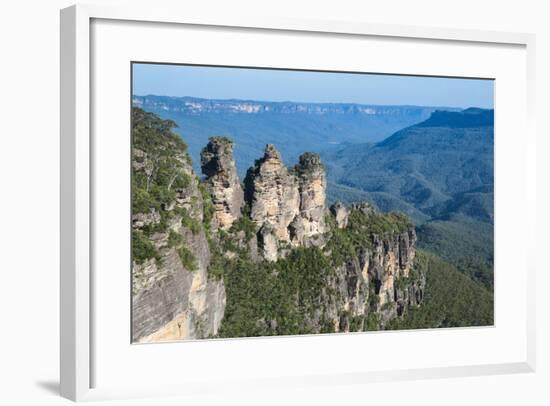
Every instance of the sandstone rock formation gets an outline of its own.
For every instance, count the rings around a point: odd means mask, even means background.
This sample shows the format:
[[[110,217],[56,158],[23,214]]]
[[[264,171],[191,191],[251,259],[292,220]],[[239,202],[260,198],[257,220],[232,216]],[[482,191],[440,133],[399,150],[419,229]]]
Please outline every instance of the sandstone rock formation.
[[[326,179],[325,170],[318,154],[309,153],[305,153],[300,156],[298,165],[294,168],[297,177],[300,197],[300,207],[299,216],[296,217],[292,227],[291,238],[293,245],[297,246],[313,244],[321,240],[315,237],[321,237],[326,231],[325,219]]]
[[[372,205],[370,203],[366,202],[362,202],[360,203],[354,203],[352,206],[352,210],[357,210],[364,214],[365,215],[370,215],[375,213],[376,211]]]
[[[256,165],[248,170],[245,180],[245,197],[250,207],[250,215],[259,230],[266,222],[273,226],[275,235],[279,241],[290,242],[289,226],[299,212],[300,208],[300,198],[297,180],[294,175],[290,174],[283,162],[280,154],[274,145],[268,144],[263,157],[257,161]]]
[[[374,292],[378,297],[377,310],[381,317],[382,324],[402,314],[409,307],[413,307],[421,303],[425,282],[425,275],[418,275],[414,278],[410,278],[415,254],[416,234],[413,226],[402,233],[385,236],[374,236],[373,241],[373,250],[370,256],[368,270],[369,277],[374,286]],[[397,282],[404,280],[411,283],[402,284]]]
[[[330,207],[330,211],[331,213],[334,217],[338,228],[342,229],[346,227],[348,223],[349,213],[348,209],[340,202],[336,202]]]
[[[258,233],[258,241],[257,239],[258,248],[262,257],[268,261],[276,261],[278,257],[278,249],[279,249],[277,236],[275,234],[275,228],[269,223],[264,223],[260,229]]]
[[[409,308],[418,306],[422,302],[425,286],[425,275],[414,269],[416,237],[414,226],[411,225],[399,232],[380,235],[374,234],[367,244],[361,247],[341,265],[335,268],[334,276],[328,279],[326,288],[320,301],[324,305],[319,307],[308,320],[309,328],[313,331],[320,332],[324,323],[332,325],[337,332],[360,331],[364,329],[367,318],[373,319],[374,327],[382,328],[391,320],[404,314]],[[345,209],[347,213],[360,210],[363,215],[377,215],[369,204],[356,205],[349,211],[340,203],[338,211]],[[361,234],[362,228],[358,223],[352,225]]]
[[[233,223],[241,214],[241,210],[244,203],[244,194],[240,184],[233,156],[233,145],[232,141],[224,137],[211,137],[207,146],[201,151],[201,160],[202,172],[206,177],[205,182],[211,195],[214,208],[214,228],[229,229]]]
[[[326,180],[325,171],[318,154],[306,153],[301,156],[297,165],[290,171],[285,167],[280,154],[273,145],[266,145],[264,157],[257,161],[256,165],[249,170],[245,179],[245,197],[250,208],[250,216],[259,231],[266,224],[271,225],[273,234],[282,245],[290,243],[293,247],[301,246],[322,245],[323,241],[322,237],[326,230],[325,218]],[[269,234],[264,231],[259,236],[259,243],[263,241],[264,236],[270,240],[268,245],[269,249],[263,248],[263,252],[273,260],[279,256],[273,252],[275,245],[270,239]]]
[[[197,258],[197,269],[187,269],[182,262],[175,247],[169,248],[166,244],[166,239],[159,235],[158,247],[161,254],[161,261],[150,260],[143,264],[134,264],[132,334],[134,341],[149,342],[205,338],[216,334],[224,314],[225,300],[225,289],[222,281],[213,281],[208,279],[207,268],[210,258],[207,241],[203,232],[195,235],[174,223],[172,229],[184,236],[184,242]]]

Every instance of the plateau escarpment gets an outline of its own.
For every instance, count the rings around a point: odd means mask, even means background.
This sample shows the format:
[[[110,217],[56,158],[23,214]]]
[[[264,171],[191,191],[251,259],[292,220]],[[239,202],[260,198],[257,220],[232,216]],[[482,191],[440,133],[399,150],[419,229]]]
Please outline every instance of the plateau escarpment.
[[[288,169],[275,145],[267,145],[263,155],[248,171],[242,188],[236,169],[231,139],[212,136],[201,154],[202,180],[195,175],[184,142],[172,132],[173,124],[134,107],[133,195],[133,339],[140,342],[195,338],[361,331],[383,328],[423,302],[426,270],[415,263],[416,233],[413,225],[406,216],[394,213],[381,214],[366,202],[348,207],[340,203],[326,208],[326,172],[318,154],[305,152],[294,167]]]

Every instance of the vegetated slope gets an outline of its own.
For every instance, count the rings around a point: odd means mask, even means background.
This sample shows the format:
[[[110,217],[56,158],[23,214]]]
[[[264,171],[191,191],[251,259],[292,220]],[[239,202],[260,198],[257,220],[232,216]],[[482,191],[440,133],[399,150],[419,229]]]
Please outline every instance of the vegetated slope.
[[[475,220],[467,217],[457,216],[451,216],[444,220],[436,219],[425,223],[418,228],[419,242],[419,247],[431,251],[452,264],[460,271],[479,281],[492,292],[493,286],[493,263],[494,259],[493,248],[494,241],[493,236],[493,225],[489,223]]]
[[[225,293],[223,282],[210,278],[207,270],[210,265],[211,251],[208,238],[210,223],[212,219],[212,203],[209,195],[193,171],[186,144],[173,130],[176,124],[138,108],[132,108],[132,339],[136,342],[148,342],[184,338],[203,338],[217,333],[225,306]]]
[[[389,328],[402,329],[434,328],[447,327],[480,326],[494,325],[494,314],[493,295],[486,289],[460,272],[454,267],[432,254],[418,250],[416,260],[417,265],[426,270],[426,292],[423,305],[410,311],[404,318],[392,321]]]
[[[397,197],[421,210],[426,211],[451,199],[454,195],[493,185],[493,141],[492,110],[467,109],[463,112],[435,112],[430,119],[399,131],[378,144],[348,145],[338,151],[327,153],[323,155],[329,169],[329,178],[336,183],[370,192],[383,192]],[[472,128],[472,123],[481,125]],[[473,120],[470,116],[479,117]]]
[[[446,218],[455,215],[462,215],[479,221],[491,223],[494,221],[494,196],[492,184],[466,192],[453,195],[453,198],[431,208],[428,212],[435,218]]]
[[[493,278],[493,223],[494,219],[493,196],[493,111],[473,108],[458,112],[437,111],[428,120],[400,131],[383,141],[375,144],[347,145],[338,150],[325,153],[323,157],[327,162],[329,177],[329,198],[352,202],[358,197],[366,198],[383,211],[399,210],[408,214],[418,226],[419,246],[438,254],[467,274],[480,281],[488,288],[492,290]]]
[[[401,236],[412,232],[411,223],[404,215],[375,213],[367,206],[351,210],[348,227],[340,230],[333,219],[327,219],[330,225],[330,234],[324,247],[298,247],[289,252],[288,256],[275,261],[252,261],[248,252],[231,243],[235,231],[248,221],[244,216],[224,238],[224,242],[234,256],[220,258],[223,262],[222,272],[227,294],[226,312],[219,333],[219,337],[234,337],[323,333],[378,330],[385,327],[389,320],[402,316],[411,308],[421,305],[421,298],[423,294],[424,273],[412,263],[407,264],[407,275],[398,270],[385,284],[391,287],[391,294],[387,302],[380,303],[384,287],[376,283],[377,279],[373,272],[385,272],[377,269],[376,260],[366,260],[366,266],[356,259],[359,251],[368,258],[370,251],[377,252],[382,246],[376,236],[384,236],[383,245],[391,252],[397,249],[396,241],[401,241],[401,251],[404,243]],[[400,251],[400,256],[414,257],[414,242],[410,241],[409,252]],[[398,306],[408,303],[407,307],[398,310]],[[370,276],[370,283],[364,276],[368,272]],[[387,261],[386,267],[394,266]]]
[[[286,165],[293,165],[302,151],[320,152],[346,142],[360,143],[381,141],[398,130],[426,120],[436,108],[417,106],[377,106],[342,103],[320,103],[274,102],[243,100],[212,100],[189,97],[170,97],[147,95],[149,96],[134,96],[133,100],[135,105],[157,114],[164,119],[170,119],[177,123],[179,132],[189,146],[190,154],[198,171],[199,153],[211,135],[227,136],[235,141],[235,156],[239,175],[243,178],[247,170],[261,154],[265,145],[271,143],[276,144],[284,157]]]
[[[327,198],[330,203],[340,201],[348,204],[352,204],[356,202],[367,201],[373,204],[379,210],[383,212],[390,212],[394,211],[403,213],[412,219],[415,224],[421,224],[429,220],[431,217],[415,207],[415,206],[403,200],[398,197],[385,192],[376,192],[364,191],[353,187],[347,186],[329,181],[327,189]]]

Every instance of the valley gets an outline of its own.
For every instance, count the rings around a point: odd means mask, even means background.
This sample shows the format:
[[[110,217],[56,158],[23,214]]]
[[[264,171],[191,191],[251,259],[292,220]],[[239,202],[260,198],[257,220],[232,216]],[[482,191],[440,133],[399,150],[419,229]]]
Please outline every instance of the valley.
[[[355,105],[274,104],[245,101],[192,101],[182,97],[170,103],[160,97],[149,112],[137,106],[133,108],[133,340],[143,342],[185,339],[345,332],[390,329],[493,325],[493,110],[469,109],[462,111],[390,106],[378,111]],[[353,115],[383,116],[368,124],[377,128],[381,140],[361,138],[359,133],[345,132],[328,146],[312,140],[332,140],[319,122],[335,120],[339,114],[350,130]],[[247,117],[269,114],[269,131],[263,132]],[[228,125],[212,135],[213,114]],[[195,155],[192,145],[200,143],[207,132],[211,133]],[[300,131],[310,135],[298,138]]]

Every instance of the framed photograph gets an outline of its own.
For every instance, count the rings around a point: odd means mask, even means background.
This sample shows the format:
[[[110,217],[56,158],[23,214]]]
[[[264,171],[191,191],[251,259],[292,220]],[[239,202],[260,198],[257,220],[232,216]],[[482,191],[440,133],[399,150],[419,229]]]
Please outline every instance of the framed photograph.
[[[531,248],[535,221],[534,36],[527,34],[472,31],[323,21],[203,18],[136,8],[129,10],[74,5],[61,13],[61,395],[76,400],[280,387],[534,371],[535,365],[534,255]]]

